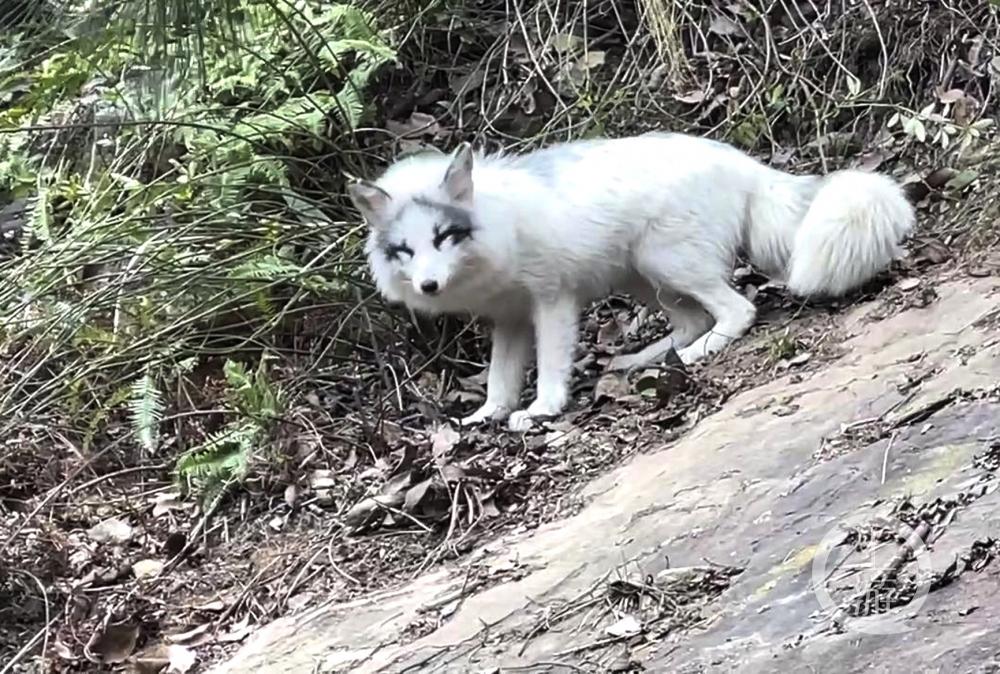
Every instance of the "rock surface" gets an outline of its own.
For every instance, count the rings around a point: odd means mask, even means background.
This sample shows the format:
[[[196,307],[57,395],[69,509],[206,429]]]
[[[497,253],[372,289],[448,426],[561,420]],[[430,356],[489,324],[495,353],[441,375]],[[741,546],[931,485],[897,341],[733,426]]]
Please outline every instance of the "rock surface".
[[[991,559],[1000,536],[1000,492],[996,491],[996,462],[981,458],[1000,440],[1000,336],[991,326],[998,312],[997,282],[981,278],[941,285],[938,302],[875,322],[866,321],[863,306],[847,319],[854,337],[846,344],[848,355],[799,383],[790,375],[740,395],[673,444],[637,457],[587,487],[588,505],[575,517],[495,542],[468,559],[360,601],[328,605],[264,626],[219,672],[367,672],[574,671],[769,672],[789,668],[799,671],[987,671],[1000,666],[1000,563]],[[921,517],[930,522],[926,538],[902,564],[900,574],[917,578],[908,602],[867,618],[840,612],[850,594],[827,588],[827,581],[868,565],[868,578],[904,550],[906,534],[866,546],[868,551],[837,569],[848,547],[829,548],[841,539],[845,522],[863,533],[884,531],[874,524],[889,515],[914,527]],[[641,590],[664,568],[740,568],[719,592],[708,592],[684,621],[669,595]],[[469,587],[470,565],[519,570],[514,579]]]

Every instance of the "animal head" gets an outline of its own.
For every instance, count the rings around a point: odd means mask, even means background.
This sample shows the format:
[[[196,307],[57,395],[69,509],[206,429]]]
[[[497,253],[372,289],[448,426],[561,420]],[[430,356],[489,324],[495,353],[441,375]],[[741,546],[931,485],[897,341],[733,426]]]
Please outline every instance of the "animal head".
[[[477,224],[474,217],[473,154],[471,146],[465,142],[451,157],[440,155],[404,159],[393,166],[376,182],[361,181],[348,186],[349,196],[370,227],[366,250],[370,267],[380,291],[389,301],[401,301],[417,308],[433,309],[437,305],[453,304],[456,297],[469,285],[480,262],[481,251],[476,244]]]

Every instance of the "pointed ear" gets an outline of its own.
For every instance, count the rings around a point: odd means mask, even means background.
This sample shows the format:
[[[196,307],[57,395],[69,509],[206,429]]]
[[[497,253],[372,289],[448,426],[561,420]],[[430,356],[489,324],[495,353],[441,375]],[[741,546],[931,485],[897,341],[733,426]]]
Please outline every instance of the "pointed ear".
[[[453,201],[467,204],[471,204],[473,196],[473,183],[472,179],[473,157],[472,146],[465,141],[455,151],[450,165],[446,172],[442,185],[447,196]]]
[[[367,181],[358,181],[348,185],[348,196],[370,226],[377,226],[384,222],[386,211],[391,200],[390,196],[386,191]]]

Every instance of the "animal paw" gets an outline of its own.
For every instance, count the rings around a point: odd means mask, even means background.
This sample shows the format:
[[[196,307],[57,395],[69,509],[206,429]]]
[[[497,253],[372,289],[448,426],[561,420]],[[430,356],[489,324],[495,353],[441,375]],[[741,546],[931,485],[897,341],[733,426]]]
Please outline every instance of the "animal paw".
[[[697,350],[690,346],[677,351],[677,354],[683,365],[690,365],[700,360],[705,356],[701,350]]]
[[[487,401],[474,413],[460,420],[460,426],[468,426],[477,425],[495,419],[502,420],[509,416],[510,412],[508,408],[500,404]]]
[[[630,370],[634,368],[639,364],[633,354],[614,356],[609,362],[606,367],[606,372],[625,371]]]
[[[514,432],[525,432],[531,429],[534,424],[534,417],[526,410],[520,410],[511,414],[508,421],[508,429]]]
[[[527,409],[517,411],[511,414],[509,418],[508,425],[509,430],[516,432],[524,432],[531,429],[537,420],[554,417],[559,414],[560,408],[556,406],[542,403],[536,400]]]

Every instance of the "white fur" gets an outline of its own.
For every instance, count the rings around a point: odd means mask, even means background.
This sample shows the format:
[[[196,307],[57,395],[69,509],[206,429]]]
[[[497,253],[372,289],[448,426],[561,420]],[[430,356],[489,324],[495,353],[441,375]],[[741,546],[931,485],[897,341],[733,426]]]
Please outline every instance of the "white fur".
[[[612,292],[624,292],[668,314],[674,331],[636,354],[618,356],[609,367],[620,370],[649,364],[675,348],[686,364],[721,350],[753,326],[755,307],[729,285],[736,252],[743,249],[760,269],[803,296],[843,294],[870,279],[900,254],[899,244],[914,226],[914,213],[899,187],[887,177],[848,170],[820,178],[795,176],[769,168],[724,143],[677,134],[651,134],[631,138],[564,144],[522,157],[474,156],[466,145],[452,156],[431,154],[398,161],[377,182],[352,187],[352,197],[372,228],[366,250],[376,284],[385,296],[426,314],[463,313],[489,318],[495,323],[486,403],[462,423],[509,417],[510,428],[523,431],[537,417],[558,415],[566,405],[581,307]],[[434,226],[442,224],[444,211],[414,207],[415,199],[466,209],[475,228],[471,239],[434,246]],[[538,395],[526,410],[517,411],[533,337],[538,359]],[[383,244],[404,241],[414,253],[392,261],[385,257]],[[441,289],[431,296],[420,289],[430,279]]]

